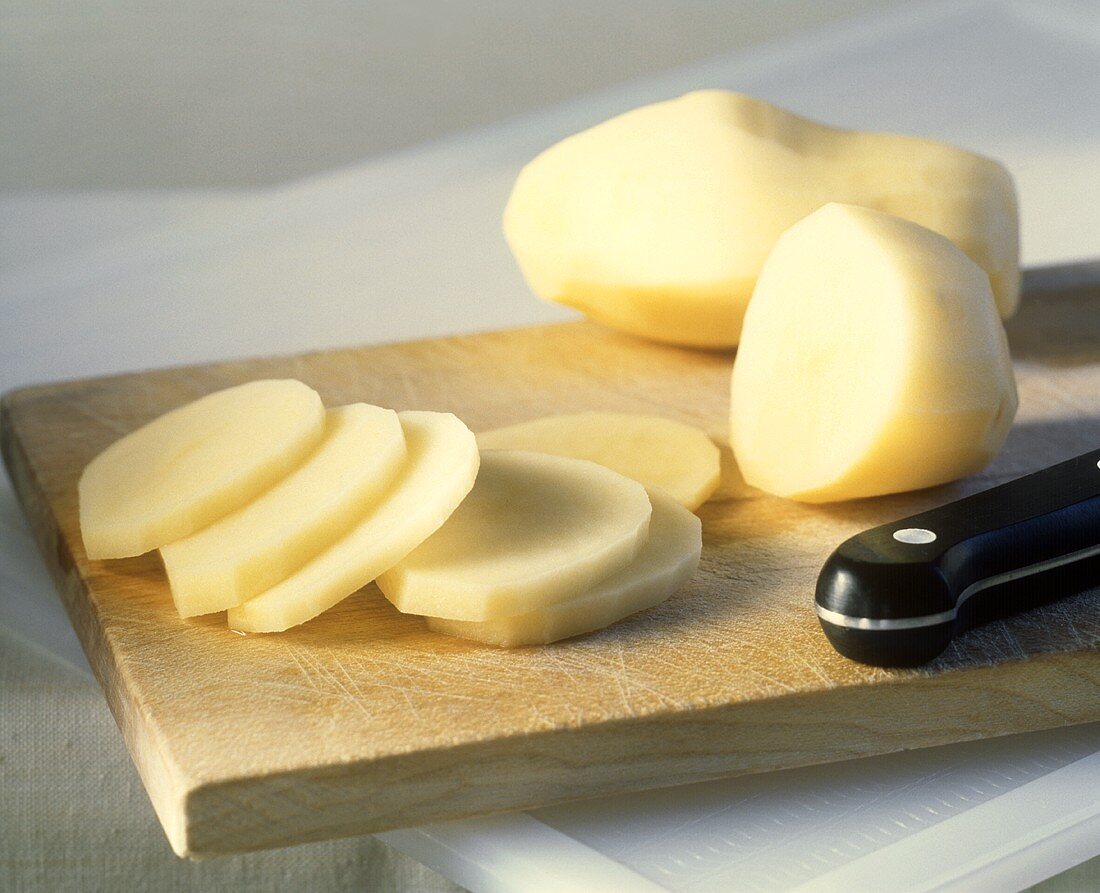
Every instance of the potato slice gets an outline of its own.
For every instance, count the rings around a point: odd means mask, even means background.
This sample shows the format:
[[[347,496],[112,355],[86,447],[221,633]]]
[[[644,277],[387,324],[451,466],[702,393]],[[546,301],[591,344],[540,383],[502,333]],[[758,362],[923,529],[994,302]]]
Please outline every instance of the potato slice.
[[[701,522],[668,493],[656,488],[647,490],[653,507],[647,541],[632,563],[573,599],[523,614],[479,622],[473,622],[427,617],[428,626],[432,631],[505,647],[544,644],[599,629],[663,601],[682,586],[696,572],[701,552]]]
[[[763,261],[779,236],[794,223],[830,201],[866,205],[907,219],[947,236],[989,274],[1002,317],[1013,314],[1019,290],[1017,205],[1011,176],[998,162],[939,142],[886,133],[847,131],[825,126],[747,96],[720,90],[705,90],[635,109],[566,139],[544,151],[521,170],[504,213],[504,234],[531,288],[540,297],[575,307],[598,321],[653,340],[708,347],[737,345],[744,314]]]
[[[912,223],[866,208],[830,203],[794,226],[780,238],[763,268],[748,314],[732,377],[731,444],[746,482],[774,494],[813,503],[897,492],[939,484],[979,470],[999,451],[1016,411],[1017,399],[1008,346],[985,273],[945,238]]]
[[[348,533],[276,586],[228,611],[229,627],[244,632],[278,632],[307,621],[338,603],[405,557],[444,523],[473,487],[480,463],[473,433],[455,416],[443,413],[410,411],[399,413],[408,452],[407,462],[394,482],[369,511]]]
[[[325,438],[303,465],[250,504],[190,537],[160,548],[174,601],[180,616],[185,617],[225,610],[261,593],[280,582],[340,537],[366,514],[406,461],[406,445],[398,416],[394,411],[360,403],[329,410]]]
[[[376,581],[385,595],[400,611],[452,619],[480,621],[530,611],[573,598],[631,562],[646,539],[652,507],[644,488],[636,482],[592,462],[520,451],[489,451],[483,454],[478,478],[470,494],[439,531]]]
[[[215,392],[167,413],[113,443],[85,467],[78,484],[80,527],[88,559],[120,558],[138,555],[189,535],[246,504],[297,466],[322,439],[326,415],[319,395],[307,386],[295,380],[261,380]]]
[[[477,434],[481,449],[507,449],[532,451],[593,461],[629,477],[648,487],[660,487],[689,509],[694,510],[711,496],[720,481],[720,454],[718,448],[703,431],[662,417],[602,412],[585,412],[574,414],[549,416]]]

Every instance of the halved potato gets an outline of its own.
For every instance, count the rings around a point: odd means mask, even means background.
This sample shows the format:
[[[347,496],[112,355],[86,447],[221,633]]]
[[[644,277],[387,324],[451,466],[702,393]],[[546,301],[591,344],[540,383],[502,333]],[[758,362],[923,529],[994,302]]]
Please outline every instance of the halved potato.
[[[714,492],[720,480],[720,452],[704,431],[663,417],[607,412],[583,412],[544,417],[480,433],[477,442],[482,449],[505,449],[533,451],[594,461],[650,487],[660,487],[689,509],[694,510]]]
[[[321,440],[325,426],[325,410],[317,393],[297,380],[260,380],[215,392],[169,412],[116,441],[87,465],[78,484],[80,527],[88,559],[120,558],[138,555],[190,535],[251,501],[296,467]]]
[[[647,541],[633,562],[575,598],[526,613],[478,622],[426,617],[428,625],[432,631],[505,647],[544,644],[599,629],[662,602],[689,580],[697,568],[701,551],[701,525],[699,519],[663,490],[653,488],[648,491],[653,508]]]
[[[946,238],[908,221],[866,208],[830,203],[795,225],[780,238],[764,265],[747,314],[732,377],[731,444],[746,482],[774,494],[813,503],[898,492],[941,484],[981,469],[1000,449],[1016,411],[1017,397],[1008,346],[986,273]]]
[[[189,537],[160,548],[178,614],[187,617],[227,609],[261,593],[287,577],[345,533],[368,512],[404,464],[407,451],[401,425],[394,411],[360,403],[329,410],[325,439],[307,461],[277,485],[240,510]]]
[[[408,452],[407,461],[396,479],[361,520],[335,543],[269,590],[228,610],[229,627],[244,632],[280,632],[317,616],[363,586],[411,552],[442,525],[473,487],[480,461],[474,435],[457,417],[444,413],[408,411],[399,414]]]
[[[573,598],[632,562],[647,537],[651,507],[645,488],[634,481],[592,462],[521,451],[486,451],[476,482],[468,497],[440,529],[402,561],[376,580],[383,593],[401,612],[464,620],[486,620],[530,611]]]

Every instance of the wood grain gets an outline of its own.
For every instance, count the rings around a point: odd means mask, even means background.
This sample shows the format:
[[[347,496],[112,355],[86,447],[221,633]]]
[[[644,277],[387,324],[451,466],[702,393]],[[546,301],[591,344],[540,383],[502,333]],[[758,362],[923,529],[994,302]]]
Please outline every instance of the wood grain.
[[[961,637],[938,661],[917,671],[889,671],[852,664],[829,648],[811,608],[815,575],[831,549],[860,529],[946,501],[1095,447],[1100,436],[1100,293],[1077,282],[1031,276],[1032,290],[1011,330],[1021,397],[1020,417],[1002,454],[981,476],[931,491],[833,506],[803,507],[746,488],[726,453],[723,485],[702,510],[705,545],[701,569],[690,585],[666,603],[604,631],[553,646],[507,651],[433,635],[418,618],[401,615],[369,586],[317,620],[284,634],[241,637],[228,631],[222,615],[179,621],[156,556],[112,562],[87,562],[77,527],[76,482],[83,465],[113,439],[174,406],[221,387],[260,377],[294,376],[317,388],[329,405],[361,399],[399,409],[446,410],[480,430],[550,413],[593,409],[656,413],[699,426],[724,443],[731,355],[655,346],[583,322],[398,345],[160,371],[23,389],[5,396],[0,421],[5,462],[46,559],[173,847],[182,855],[208,855],[283,845],[614,792],[821,762],[1100,719],[1100,591],[1087,592]]]

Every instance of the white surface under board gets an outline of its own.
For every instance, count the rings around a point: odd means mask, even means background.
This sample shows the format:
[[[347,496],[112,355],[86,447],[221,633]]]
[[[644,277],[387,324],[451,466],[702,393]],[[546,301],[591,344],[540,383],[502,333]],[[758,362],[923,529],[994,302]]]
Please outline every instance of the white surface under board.
[[[30,382],[161,365],[438,335],[564,318],[567,312],[530,298],[499,235],[499,215],[511,181],[524,160],[562,135],[634,105],[707,85],[737,88],[833,123],[930,135],[966,145],[1002,159],[1016,176],[1021,199],[1025,262],[1035,264],[1100,254],[1100,17],[1088,2],[1046,4],[917,4],[903,11],[821,31],[735,57],[716,59],[396,156],[273,189],[240,194],[178,193],[9,197],[0,201],[5,230],[0,250],[0,390]],[[1019,889],[1100,852],[1096,815],[1098,731],[1094,726],[626,797],[404,832],[385,838],[476,891],[557,889],[590,889],[594,886],[699,890],[730,881],[749,889],[868,889],[923,864],[907,889]],[[5,486],[0,488],[0,587],[0,623],[77,664],[84,661]]]
[[[475,893],[514,891],[570,893],[598,889],[660,890],[682,893],[734,890],[755,893],[887,890],[897,893],[946,889],[1016,891],[1093,856],[1100,840],[1100,722],[1086,726],[1000,738],[551,807],[524,814],[446,823],[380,835],[386,842],[460,882]]]

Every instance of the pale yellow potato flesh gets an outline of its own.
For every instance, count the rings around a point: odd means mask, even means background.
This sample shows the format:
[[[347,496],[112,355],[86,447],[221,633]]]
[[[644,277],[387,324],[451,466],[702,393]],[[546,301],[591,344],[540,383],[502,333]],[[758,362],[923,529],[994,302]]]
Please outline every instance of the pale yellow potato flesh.
[[[402,559],[441,526],[471,490],[478,472],[479,455],[473,433],[455,416],[444,413],[408,411],[399,414],[408,452],[407,462],[388,490],[382,494],[370,511],[343,537],[271,589],[228,611],[228,626],[241,632],[277,632],[305,622],[340,602]]]
[[[731,445],[746,482],[773,494],[811,503],[839,500],[924,488],[977,472],[1000,450],[1017,409],[1017,395],[1007,343],[985,273],[945,238],[905,220],[865,208],[831,203],[796,224],[779,239],[763,267],[748,313],[733,370],[731,398]]]
[[[406,462],[406,444],[397,412],[359,402],[328,410],[325,438],[300,467],[245,507],[187,538],[160,548],[174,602],[181,618],[224,610],[253,598],[287,577],[349,530],[370,509]]]
[[[1018,219],[1013,181],[1005,168],[993,160],[938,142],[906,136],[835,129],[737,93],[709,89],[633,110],[553,145],[528,164],[519,175],[504,214],[504,234],[530,286],[540,297],[578,308],[597,321],[646,338],[693,346],[722,347],[738,344],[743,316],[764,259],[780,235],[793,224],[831,200],[864,205],[911,220],[946,236],[988,273],[1002,318],[1014,313],[1019,292]]]
[[[507,449],[532,451],[593,461],[650,487],[660,487],[689,509],[695,510],[713,494],[720,480],[720,451],[704,431],[663,417],[604,412],[582,413],[548,416],[477,434],[479,447],[483,449]]]
[[[632,562],[647,538],[651,510],[650,500],[641,484],[592,462],[523,451],[488,451],[483,454],[477,480],[469,495],[441,528],[403,560],[376,579],[380,590],[400,611],[450,619],[482,621],[533,610],[573,598]]]
[[[698,566],[701,550],[701,525],[699,519],[667,493],[656,487],[648,490],[652,506],[652,513],[647,541],[633,562],[573,599],[526,613],[479,622],[464,621],[427,617],[427,624],[432,631],[504,647],[545,644],[600,629],[633,614],[657,605],[675,592],[689,580]]]
[[[169,412],[116,441],[88,464],[78,483],[81,534],[88,559],[133,557],[190,535],[251,501],[296,467],[321,440],[325,426],[325,411],[318,393],[295,380],[260,380],[215,392]]]

